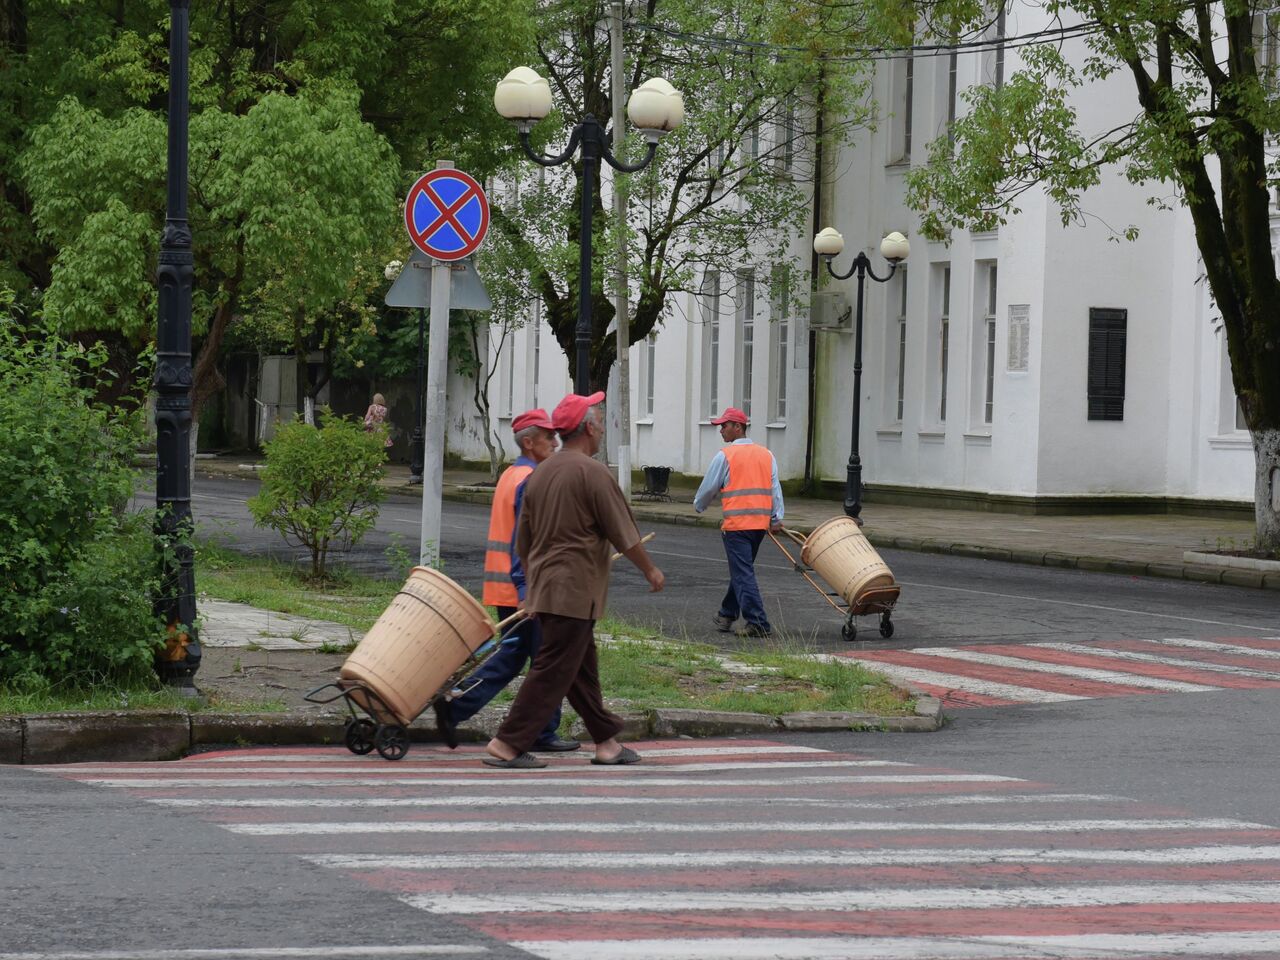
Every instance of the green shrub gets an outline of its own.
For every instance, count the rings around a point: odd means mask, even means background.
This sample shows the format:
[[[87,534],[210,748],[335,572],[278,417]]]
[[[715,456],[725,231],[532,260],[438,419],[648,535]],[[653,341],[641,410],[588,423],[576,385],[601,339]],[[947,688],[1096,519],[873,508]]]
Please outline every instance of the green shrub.
[[[313,427],[299,420],[280,426],[275,436],[265,444],[266,465],[259,494],[248,501],[248,507],[257,525],[270,527],[312,552],[311,578],[323,580],[328,552],[333,544],[350,545],[359,541],[376,522],[379,504],[386,494],[378,484],[384,473],[385,451],[383,433],[366,433],[358,421],[334,416],[324,409],[319,427]]]
[[[148,674],[161,629],[149,597],[159,574],[147,518],[125,513],[137,474],[130,464],[143,430],[141,414],[94,403],[109,379],[105,350],[66,343],[49,330],[33,329],[30,337],[0,308],[0,490],[0,680],[21,685],[81,685],[99,682],[130,682]]]

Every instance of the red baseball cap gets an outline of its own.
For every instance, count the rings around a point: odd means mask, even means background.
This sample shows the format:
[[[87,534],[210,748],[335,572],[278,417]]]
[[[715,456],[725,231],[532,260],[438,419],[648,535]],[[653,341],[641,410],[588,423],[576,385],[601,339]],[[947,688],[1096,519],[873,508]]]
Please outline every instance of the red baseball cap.
[[[599,403],[605,399],[605,394],[602,390],[587,396],[569,394],[556,406],[552,413],[551,418],[553,428],[560,433],[569,433],[576,429],[581,423],[588,409],[592,406]]]
[[[511,426],[514,434],[532,426],[540,427],[550,430],[554,429],[551,419],[543,408],[535,408],[520,414],[513,418]]]
[[[710,423],[714,425],[719,425],[729,422],[736,422],[745,426],[749,423],[747,415],[741,410],[731,406],[726,408],[720,417],[711,420]]]

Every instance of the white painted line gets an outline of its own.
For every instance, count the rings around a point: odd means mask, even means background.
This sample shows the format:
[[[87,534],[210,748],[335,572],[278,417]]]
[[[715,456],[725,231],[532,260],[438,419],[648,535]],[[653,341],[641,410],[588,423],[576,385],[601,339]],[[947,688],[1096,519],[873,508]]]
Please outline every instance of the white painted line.
[[[1280,650],[1266,650],[1247,646],[1184,638],[1165,638],[1155,642],[1166,645],[1257,657],[1261,658],[1280,659]]]
[[[201,949],[170,948],[159,950],[133,949],[121,950],[0,953],[0,960],[290,960],[296,958],[334,957],[341,958],[407,958],[486,954],[490,950],[486,946],[465,944],[432,944],[427,945],[348,946],[264,947]]]
[[[781,797],[750,794],[738,796],[718,794],[704,797],[484,795],[465,795],[445,797],[385,798],[147,798],[147,802],[165,807],[279,809],[300,808],[379,809],[457,807],[482,808],[486,806],[671,806],[724,805],[730,803],[768,803],[771,807],[793,805],[847,809],[899,809],[907,807],[923,807],[1008,804],[1015,805],[1050,803],[1133,802],[1130,798],[1108,795],[1076,794],[985,795],[907,796],[880,801],[785,796]]]
[[[1274,951],[1280,940],[1280,931],[1249,931],[1237,932],[1144,934],[1100,934],[1013,936],[814,938],[810,937],[643,940],[513,941],[511,945],[547,960],[771,960],[998,960],[1034,957],[1043,960],[1067,960],[1071,958],[1185,956],[1217,958]]]
[[[468,771],[456,770],[457,776],[369,777],[211,778],[158,777],[154,778],[83,778],[80,782],[93,785],[135,789],[241,789],[245,788],[276,789],[284,787],[431,786],[483,785],[488,787],[573,786],[611,787],[616,786],[772,786],[769,781],[757,779],[725,779],[706,777],[612,775],[604,771],[594,775],[561,775],[540,771],[496,772],[492,774],[470,775]],[[951,774],[917,775],[866,775],[786,777],[785,786],[821,784],[943,784],[966,783],[1023,783],[1020,778],[991,775]]]
[[[1098,648],[1086,645],[1066,642],[1033,643],[1032,646],[1097,657],[1116,659],[1145,663],[1154,663],[1181,669],[1214,673],[1221,673],[1246,678],[1280,681],[1280,673],[1270,672],[1256,669],[1132,651]]]
[[[723,746],[696,746],[673,748],[640,748],[645,757],[692,757],[791,754],[832,754],[830,750],[805,746],[772,745],[738,746],[727,745]],[[196,764],[319,763],[354,762],[369,764],[380,764],[386,762],[379,758],[371,757],[365,760],[358,760],[344,753],[335,755],[331,753],[255,755],[202,758],[198,756],[185,759],[181,763],[185,768]],[[861,762],[865,765],[895,765],[895,761],[866,760]],[[436,759],[456,758],[456,753],[442,752],[433,755]],[[398,761],[403,766],[414,761]]]
[[[891,679],[926,684],[949,690],[958,690],[1017,702],[1052,703],[1090,699],[1084,696],[1046,691],[1035,688],[1008,684],[879,661],[879,660],[857,660],[869,669],[887,676]]]
[[[493,853],[419,855],[409,854],[324,854],[302,855],[302,859],[324,866],[350,870],[396,869],[429,870],[499,868],[504,869],[629,869],[651,867],[672,870],[734,866],[828,865],[850,867],[909,865],[945,865],[975,863],[1107,863],[1192,865],[1280,861],[1280,845],[1212,845],[1206,846],[1151,849],[973,848],[929,848],[894,850],[757,850],[651,853],[605,851],[584,853],[564,852]]]
[[[798,912],[829,911],[928,910],[1070,908],[1121,905],[1226,904],[1280,904],[1280,883],[1222,884],[1177,884],[986,888],[965,887],[820,890],[780,893],[761,891],[718,893],[683,890],[676,893],[636,891],[615,893],[537,894],[474,896],[442,894],[408,895],[399,898],[413,907],[439,914],[471,915],[475,914],[641,912],[663,915],[693,911],[775,911]]]
[[[1274,631],[1274,626],[1268,627],[1174,615],[1151,610],[1139,610],[1112,607],[1089,603],[1061,600],[1035,596],[1015,595],[930,583],[911,582],[898,580],[898,585],[941,590],[1038,603],[1058,605],[1130,615],[1145,619],[1154,618],[1225,627],[1268,633]]]
[[[799,833],[952,832],[999,833],[1053,833],[1239,830],[1264,830],[1266,825],[1228,819],[1081,819],[1019,822],[959,822],[859,821],[661,822],[652,820],[611,822],[524,822],[518,827],[521,835],[548,833],[603,834],[636,834]],[[224,829],[237,834],[259,836],[343,835],[428,833],[439,834],[496,834],[512,829],[507,821],[452,821],[294,822],[223,824]]]
[[[912,648],[911,653],[928,656],[944,657],[987,665],[1072,677],[1110,684],[1120,684],[1164,691],[1193,693],[1219,691],[1220,687],[1142,676],[1115,671],[1044,662],[1011,656],[974,651],[963,648]]]

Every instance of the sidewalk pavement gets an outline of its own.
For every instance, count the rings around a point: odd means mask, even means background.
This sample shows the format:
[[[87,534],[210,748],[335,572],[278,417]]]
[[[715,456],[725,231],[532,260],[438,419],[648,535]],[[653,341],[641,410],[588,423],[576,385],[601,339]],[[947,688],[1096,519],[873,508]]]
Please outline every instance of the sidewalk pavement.
[[[1280,590],[1280,563],[1213,556],[1214,551],[1253,541],[1255,530],[1252,520],[1168,514],[1106,514],[1071,516],[1044,516],[866,503],[862,512],[865,533],[875,546],[1022,563]],[[700,516],[692,508],[694,488],[672,485],[669,501],[644,499],[633,488],[633,509],[638,519],[715,527],[719,522],[719,510],[713,507]],[[804,534],[843,511],[840,501],[799,497],[787,497],[785,525]],[[443,473],[444,499],[487,504],[493,496],[487,471],[452,469]],[[261,463],[230,455],[197,460],[197,471],[215,474],[249,476]],[[421,497],[421,487],[409,484],[408,466],[392,463],[383,484],[393,496]]]

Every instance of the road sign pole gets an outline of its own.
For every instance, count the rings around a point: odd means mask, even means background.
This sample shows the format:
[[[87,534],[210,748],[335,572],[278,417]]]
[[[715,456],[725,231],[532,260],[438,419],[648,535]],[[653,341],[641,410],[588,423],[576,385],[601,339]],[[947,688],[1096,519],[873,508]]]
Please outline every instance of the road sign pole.
[[[444,455],[447,395],[449,320],[451,284],[450,263],[436,259],[432,265],[427,375],[427,396],[424,439],[423,494],[420,541],[420,564],[438,568],[440,561],[440,546]],[[436,169],[453,169],[452,161],[439,161]]]

